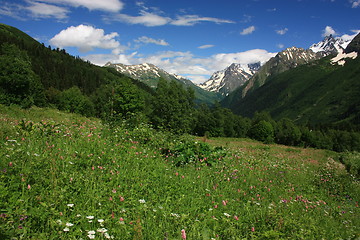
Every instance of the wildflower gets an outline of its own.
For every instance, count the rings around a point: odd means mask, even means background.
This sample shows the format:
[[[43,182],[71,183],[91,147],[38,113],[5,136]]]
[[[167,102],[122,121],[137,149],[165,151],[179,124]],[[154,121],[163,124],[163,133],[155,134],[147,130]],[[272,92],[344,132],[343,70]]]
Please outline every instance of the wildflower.
[[[236,220],[239,220],[238,216],[234,216],[235,221]]]
[[[186,239],[186,233],[184,229],[181,230],[182,239]]]
[[[94,239],[95,237],[95,235],[88,234],[87,237],[88,235],[89,239]]]
[[[73,207],[75,205],[73,204],[67,204],[68,207]]]
[[[255,232],[255,228],[253,226],[251,229],[252,232]]]
[[[227,213],[225,213],[223,214],[227,217],[230,217],[231,215]]]
[[[70,223],[66,223],[66,226],[69,227],[73,226],[75,224]]]
[[[94,216],[88,216],[85,218],[90,219],[94,219]]]
[[[70,229],[67,227],[62,230],[65,232],[69,232]]]
[[[98,219],[99,224],[100,223],[104,222],[104,219]]]
[[[97,229],[97,232],[104,233],[106,233],[108,230],[104,228],[100,228],[102,229]]]
[[[31,185],[29,184],[28,183],[27,187],[30,191],[31,188]]]
[[[95,233],[95,231],[91,230],[92,231],[88,231],[89,236],[90,235],[94,235]]]
[[[227,204],[225,200],[223,200],[222,203],[225,207]]]
[[[174,217],[180,218],[180,215],[179,215],[175,213],[171,213],[170,215]]]
[[[10,166],[8,167],[11,167],[13,166],[13,163],[11,162],[10,161],[8,165]]]
[[[124,201],[124,197],[120,196],[120,200],[121,202]]]
[[[143,204],[147,202],[143,199],[140,199],[139,202]]]

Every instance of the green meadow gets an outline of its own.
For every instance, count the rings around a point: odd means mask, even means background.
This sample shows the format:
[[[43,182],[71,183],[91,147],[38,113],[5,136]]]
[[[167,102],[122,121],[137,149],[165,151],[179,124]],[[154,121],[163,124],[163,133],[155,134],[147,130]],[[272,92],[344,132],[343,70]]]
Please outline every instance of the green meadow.
[[[355,153],[337,153],[329,151],[265,144],[246,139],[212,138],[196,138],[189,135],[174,135],[167,132],[157,131],[146,125],[132,127],[125,124],[109,126],[99,120],[62,112],[53,109],[33,108],[26,110],[13,106],[0,106],[0,239],[196,239],[360,239],[360,218],[359,209],[360,191],[358,165],[360,156]]]

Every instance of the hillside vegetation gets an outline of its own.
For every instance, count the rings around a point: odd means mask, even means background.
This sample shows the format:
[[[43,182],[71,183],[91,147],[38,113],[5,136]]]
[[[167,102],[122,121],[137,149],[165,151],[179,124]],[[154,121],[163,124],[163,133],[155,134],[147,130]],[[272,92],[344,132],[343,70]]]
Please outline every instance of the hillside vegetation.
[[[0,105],[0,210],[0,239],[356,239],[360,237],[360,218],[359,209],[360,191],[358,179],[359,175],[359,154],[341,154],[327,151],[264,144],[246,139],[194,139],[190,136],[178,136],[162,131],[155,131],[145,124],[134,128],[123,125],[111,128],[97,119],[92,119],[51,109],[33,107],[27,110],[14,106]]]

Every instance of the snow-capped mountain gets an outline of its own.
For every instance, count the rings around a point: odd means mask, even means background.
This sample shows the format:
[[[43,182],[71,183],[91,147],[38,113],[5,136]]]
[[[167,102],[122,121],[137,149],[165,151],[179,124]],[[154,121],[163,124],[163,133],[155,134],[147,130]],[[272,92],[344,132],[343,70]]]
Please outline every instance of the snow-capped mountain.
[[[219,92],[224,95],[228,95],[228,94],[244,84],[247,81],[259,70],[260,66],[260,62],[255,63],[246,65],[234,63],[225,69],[214,73],[209,80],[199,85],[202,88],[208,91],[215,92]]]
[[[215,93],[207,91],[194,84],[192,81],[176,74],[171,74],[160,68],[152,64],[146,63],[135,65],[116,64],[108,62],[104,67],[110,67],[114,68],[119,72],[134,79],[138,80],[144,83],[152,88],[156,88],[160,78],[162,78],[168,81],[175,81],[179,83],[186,88],[190,88],[194,90],[195,98],[195,102],[200,103],[205,103],[210,105],[217,101],[221,101],[222,97],[219,93]]]
[[[258,72],[254,74],[244,86],[242,93],[243,98],[248,92],[253,90],[263,85],[269,76],[281,73],[296,67],[300,65],[306,64],[321,58],[324,56],[322,53],[316,53],[310,49],[306,49],[294,47],[290,47],[280,52],[274,57],[264,64]]]
[[[309,49],[316,53],[320,53],[324,56],[330,55],[331,54],[335,54],[343,52],[343,51],[352,40],[352,38],[348,38],[338,37],[335,38],[331,35],[327,36],[323,39],[323,40],[318,43],[311,45]]]
[[[160,77],[161,77],[167,80],[177,80],[187,85],[188,85],[190,80],[175,74],[171,74],[160,68],[152,64],[146,63],[135,65],[131,65],[119,64],[121,63],[114,64],[109,62],[104,65],[107,67],[113,67],[119,72],[132,78],[139,80],[143,82],[151,87],[155,88]]]

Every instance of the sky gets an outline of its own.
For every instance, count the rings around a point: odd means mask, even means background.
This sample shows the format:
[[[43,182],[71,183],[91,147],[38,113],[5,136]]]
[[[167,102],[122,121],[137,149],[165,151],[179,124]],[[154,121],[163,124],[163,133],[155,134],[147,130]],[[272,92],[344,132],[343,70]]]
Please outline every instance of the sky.
[[[183,76],[197,83],[205,82],[215,71],[222,70],[233,63],[247,64],[257,62],[264,63],[278,52],[293,46],[307,49],[311,45],[320,41],[326,36],[331,34],[336,37],[355,35],[360,29],[360,0],[0,0],[0,22],[18,28],[48,47],[65,49],[72,56],[78,56],[102,67],[106,62],[129,64],[151,63],[169,72]]]

